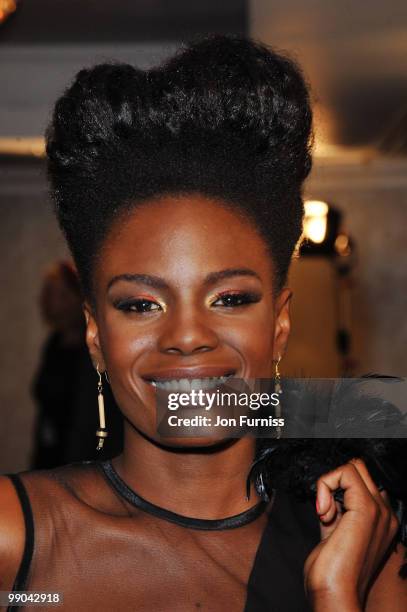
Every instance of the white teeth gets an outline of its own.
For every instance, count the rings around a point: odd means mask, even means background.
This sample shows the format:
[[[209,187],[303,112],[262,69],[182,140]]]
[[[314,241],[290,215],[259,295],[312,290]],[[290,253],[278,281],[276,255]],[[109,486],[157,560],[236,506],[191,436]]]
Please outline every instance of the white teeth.
[[[180,391],[184,391],[189,392],[191,388],[191,382],[186,379],[182,379],[178,381],[178,387]],[[175,385],[173,384],[177,385],[177,381],[175,381],[171,384]]]
[[[178,392],[190,392],[193,390],[205,390],[215,388],[225,383],[230,376],[225,376],[221,377],[216,377],[196,379],[189,379],[185,378],[176,380],[170,380],[163,382],[153,380],[149,383],[158,389],[161,389],[165,391]]]

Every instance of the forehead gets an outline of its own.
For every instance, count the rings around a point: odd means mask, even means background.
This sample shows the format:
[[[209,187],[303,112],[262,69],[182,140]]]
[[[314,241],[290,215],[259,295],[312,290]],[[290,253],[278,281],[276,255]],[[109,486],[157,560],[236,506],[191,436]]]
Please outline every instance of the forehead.
[[[176,284],[182,284],[205,276],[211,272],[230,267],[252,267],[262,276],[272,277],[272,264],[265,240],[260,236],[253,223],[246,218],[244,214],[237,209],[232,209],[225,203],[199,195],[168,196],[152,199],[129,211],[115,222],[100,252],[97,276],[104,280],[117,274],[133,272],[157,274]]]

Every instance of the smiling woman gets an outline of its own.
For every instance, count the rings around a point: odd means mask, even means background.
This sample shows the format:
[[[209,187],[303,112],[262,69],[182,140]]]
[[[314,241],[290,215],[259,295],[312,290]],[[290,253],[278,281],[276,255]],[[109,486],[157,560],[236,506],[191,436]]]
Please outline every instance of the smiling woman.
[[[172,385],[170,390],[181,390],[187,380],[195,380],[201,387],[208,383],[203,379],[233,376],[245,379],[270,377],[277,353],[282,353],[288,330],[288,294],[286,290],[280,295],[279,328],[273,352],[274,318],[274,299],[272,262],[267,253],[267,246],[254,225],[214,200],[199,194],[186,194],[149,199],[148,204],[136,209],[114,225],[100,250],[94,278],[96,312],[87,304],[87,339],[94,361],[107,371],[118,402],[126,418],[138,430],[149,436],[151,440],[159,441],[155,421],[155,389],[151,383]],[[208,444],[208,439],[194,440],[190,444]],[[135,438],[131,428],[130,439]]]
[[[116,400],[125,418],[124,451],[111,461],[78,463],[47,471],[26,473],[0,478],[0,588],[63,593],[65,610],[193,610],[300,611],[405,609],[406,588],[397,573],[402,554],[401,545],[393,549],[398,523],[384,491],[380,492],[362,461],[349,462],[323,474],[316,484],[317,508],[277,487],[261,471],[251,469],[259,456],[254,437],[161,437],[156,428],[157,393],[218,387],[231,377],[247,380],[271,378],[286,349],[290,328],[289,307],[291,292],[285,285],[290,260],[302,230],[302,184],[310,169],[311,112],[307,90],[299,70],[289,59],[245,38],[213,37],[187,47],[161,67],[146,72],[127,65],[102,65],[83,71],[57,103],[47,137],[49,172],[57,215],[77,265],[84,292],[88,347],[96,369],[106,371]],[[332,494],[337,488],[344,490],[344,515]]]

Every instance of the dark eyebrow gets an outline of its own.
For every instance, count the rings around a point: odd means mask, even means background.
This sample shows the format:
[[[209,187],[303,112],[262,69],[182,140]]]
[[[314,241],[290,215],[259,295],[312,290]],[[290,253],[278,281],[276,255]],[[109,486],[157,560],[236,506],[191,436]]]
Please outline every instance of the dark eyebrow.
[[[107,290],[109,290],[113,284],[119,281],[135,282],[139,283],[153,287],[157,289],[168,289],[167,283],[160,277],[152,275],[142,274],[136,274],[121,274],[113,277],[109,282],[107,286]]]
[[[153,287],[157,289],[168,289],[169,287],[167,283],[160,277],[152,275],[135,273],[133,274],[121,274],[113,277],[108,283],[107,290],[109,290],[113,284],[120,281],[133,282],[139,283]],[[211,273],[206,276],[204,280],[204,284],[213,284],[224,279],[240,276],[249,276],[257,278],[261,280],[259,276],[255,271],[248,268],[234,268],[232,269],[227,269]]]
[[[261,280],[260,276],[253,270],[249,268],[230,268],[232,269],[227,269],[216,272],[211,273],[207,275],[204,281],[205,284],[213,284],[221,280],[235,277],[240,276],[249,276],[254,277]]]

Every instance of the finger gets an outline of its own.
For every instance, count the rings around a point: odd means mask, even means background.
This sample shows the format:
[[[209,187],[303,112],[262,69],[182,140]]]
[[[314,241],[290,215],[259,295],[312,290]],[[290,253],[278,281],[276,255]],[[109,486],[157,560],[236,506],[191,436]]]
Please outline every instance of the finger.
[[[400,522],[398,517],[393,509],[392,505],[391,505],[389,496],[386,490],[382,488],[379,492],[388,511],[388,524],[387,522],[389,535],[391,539],[396,535],[399,530],[400,526]]]
[[[362,478],[376,504],[378,509],[377,526],[378,532],[381,533],[381,537],[375,540],[372,539],[368,550],[380,558],[379,551],[387,548],[391,541],[397,533],[399,524],[398,520],[392,509],[388,495],[384,489],[380,489],[373,480],[364,461],[360,459],[354,459],[352,462],[358,471]]]
[[[349,566],[354,568],[350,573],[356,571],[360,573],[363,584],[376,572],[391,541],[395,527],[385,521],[386,517],[391,516],[381,500],[383,511],[379,508],[379,504],[372,494],[371,490],[375,493],[375,486],[369,474],[363,471],[359,471],[352,461],[332,471],[321,476],[317,483],[317,501],[323,514],[331,517],[333,502],[333,492],[340,487],[344,492],[343,500],[346,511],[341,517],[338,512],[331,521],[325,524],[322,519],[320,526],[321,540],[326,540],[326,550],[337,551],[350,551]],[[384,498],[379,493],[380,499]]]
[[[360,537],[360,543],[365,542],[364,547],[368,547],[372,529],[374,529],[380,516],[378,505],[372,496],[355,466],[351,463],[347,463],[332,471],[321,476],[317,483],[317,499],[322,517],[321,521],[327,528],[324,532],[326,537],[335,531],[337,524],[334,520],[336,515],[335,502],[333,496],[333,491],[341,487],[344,491],[344,497],[343,501],[347,512],[346,522],[353,524]]]
[[[391,504],[390,503],[390,499],[388,494],[386,490],[382,488],[378,488],[380,496],[388,509],[392,510]]]
[[[372,497],[365,483],[356,467],[350,462],[339,467],[332,471],[322,475],[317,482],[317,498],[320,514],[325,514],[330,508],[333,503],[333,497],[332,493],[335,489],[342,488],[344,491],[344,504],[347,511],[352,510],[360,510],[365,504],[373,502]]]
[[[329,539],[330,550],[347,550],[352,551],[352,563],[358,567],[366,567],[366,561],[373,539],[376,548],[377,514],[377,505],[356,467],[351,463],[347,463],[330,472],[323,474],[317,482],[317,498],[323,514],[331,510],[334,503],[333,492],[340,487],[344,492],[344,506],[347,510],[343,515],[336,514],[335,518],[328,523],[321,522],[320,528],[322,541]],[[377,553],[373,553],[374,561]]]
[[[383,498],[380,494],[380,492],[376,484],[372,478],[369,472],[365,463],[361,458],[355,458],[350,461],[354,466],[357,470],[369,491],[379,504],[384,503]]]
[[[317,484],[317,500],[316,504],[317,512],[321,521],[325,523],[329,523],[336,517],[338,509],[329,486],[323,481],[322,481]]]
[[[340,522],[342,517],[342,514],[339,507],[337,509],[336,515],[330,521],[326,521],[325,517],[320,517],[320,533],[321,541],[329,537],[336,528]],[[338,505],[338,502],[335,503]]]
[[[320,530],[321,540],[325,540],[335,530],[339,523],[342,517],[342,514],[339,502],[334,501],[333,506],[327,514],[319,516],[320,522]]]
[[[397,532],[398,520],[392,509],[389,498],[386,491],[383,489],[379,489],[373,480],[364,461],[360,459],[353,459],[352,462],[358,471],[377,504],[379,511],[379,520],[391,538]]]

